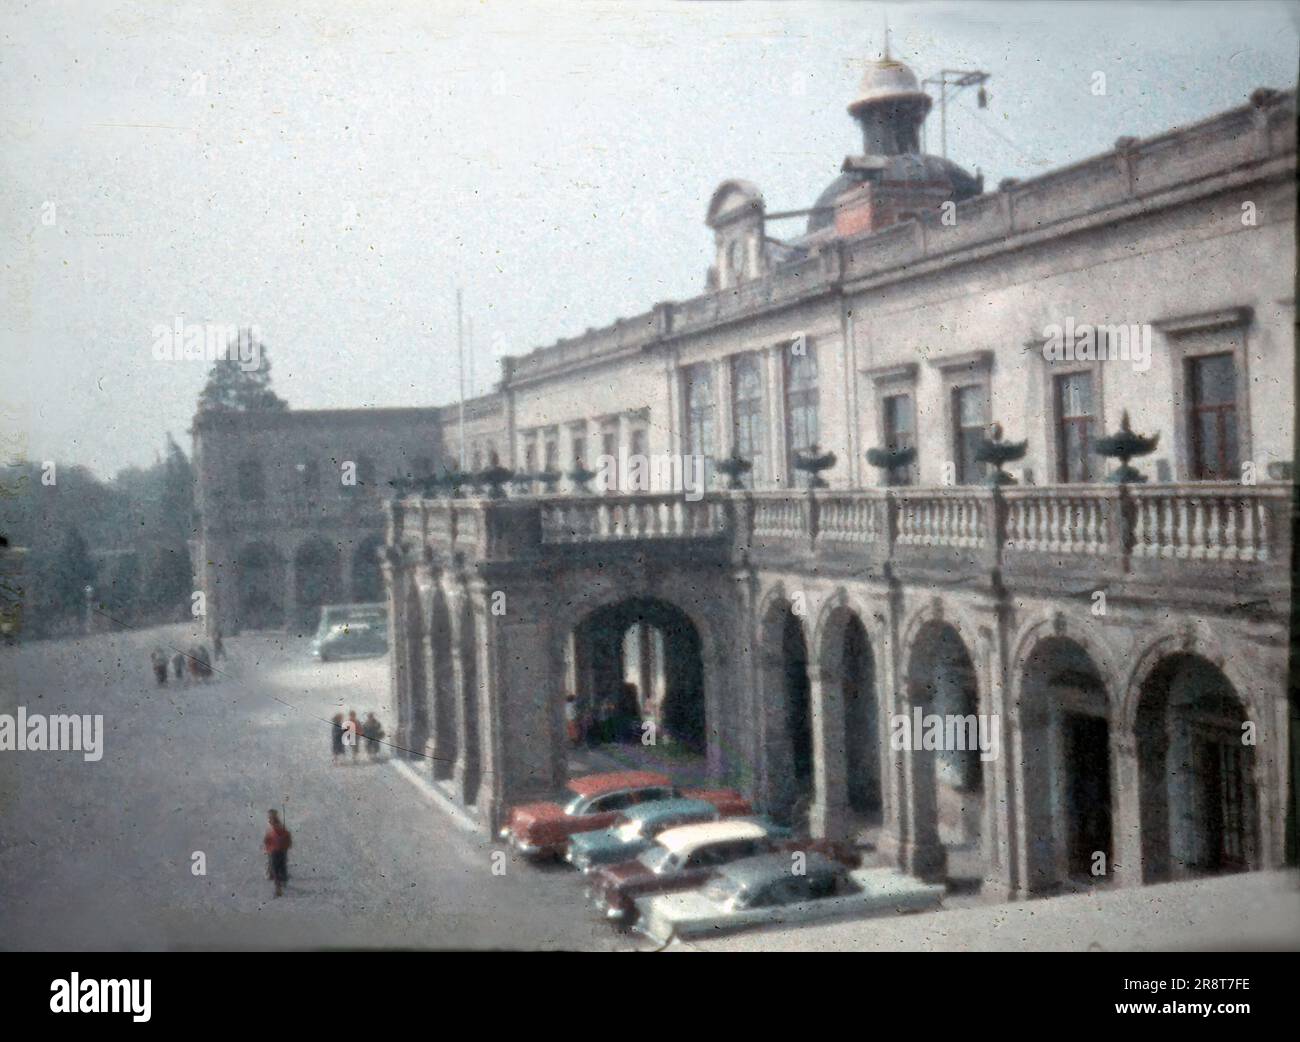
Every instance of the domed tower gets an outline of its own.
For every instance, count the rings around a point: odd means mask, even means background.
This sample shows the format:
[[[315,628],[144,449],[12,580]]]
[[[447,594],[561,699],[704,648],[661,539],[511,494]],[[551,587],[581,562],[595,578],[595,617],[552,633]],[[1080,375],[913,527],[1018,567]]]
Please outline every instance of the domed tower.
[[[920,129],[932,105],[931,99],[920,87],[915,75],[908,66],[886,55],[885,59],[868,63],[857,98],[848,107],[848,112],[859,124],[862,130],[864,155],[899,155],[920,152]]]
[[[867,64],[857,97],[848,105],[848,112],[862,129],[863,154],[845,158],[841,174],[819,195],[808,221],[807,239],[814,241],[875,231],[935,210],[948,200],[959,202],[983,192],[982,180],[944,158],[922,153],[920,142],[922,126],[932,106],[932,99],[922,90],[914,72],[907,65],[889,56],[887,48],[884,58]]]

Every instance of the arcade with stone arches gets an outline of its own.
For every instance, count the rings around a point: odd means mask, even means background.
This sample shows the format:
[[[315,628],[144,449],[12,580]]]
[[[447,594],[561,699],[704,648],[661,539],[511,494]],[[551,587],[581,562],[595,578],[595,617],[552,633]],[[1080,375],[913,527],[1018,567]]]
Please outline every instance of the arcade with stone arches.
[[[881,580],[837,580],[732,568],[569,567],[480,570],[433,565],[419,550],[404,550],[385,566],[395,616],[394,667],[402,745],[487,827],[498,827],[511,804],[555,796],[570,773],[574,712],[619,692],[633,733],[651,720],[674,753],[646,752],[636,735],[602,735],[593,743],[616,766],[662,768],[682,782],[737,786],[764,814],[814,836],[863,844],[870,857],[963,891],[1029,897],[1254,869],[1282,864],[1283,708],[1269,702],[1269,669],[1281,668],[1281,644],[1248,645],[1253,635],[1237,624],[1209,627],[1141,606],[1115,603],[1105,621],[1049,598],[1013,600],[987,588],[944,591]],[[959,746],[899,745],[897,720],[975,720]],[[988,750],[977,741],[981,718],[998,731]],[[509,610],[501,617],[491,611],[491,594],[503,591]]]
[[[227,634],[252,631],[286,631],[308,634],[316,629],[322,605],[346,603],[382,603],[387,597],[381,561],[386,541],[381,531],[337,533],[327,530],[298,533],[290,530],[239,542],[227,557],[228,568],[210,584],[219,602],[210,608]]]

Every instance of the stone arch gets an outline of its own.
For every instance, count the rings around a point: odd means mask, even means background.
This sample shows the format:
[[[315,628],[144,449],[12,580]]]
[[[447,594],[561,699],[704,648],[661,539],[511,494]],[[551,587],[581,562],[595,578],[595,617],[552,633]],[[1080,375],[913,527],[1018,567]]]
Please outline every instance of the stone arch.
[[[294,553],[294,587],[297,625],[311,628],[318,619],[321,606],[342,602],[344,598],[341,569],[341,557],[338,544],[320,536],[310,536],[301,542]]]
[[[1135,728],[1143,687],[1162,659],[1181,652],[1198,656],[1222,671],[1243,703],[1249,718],[1257,722],[1262,737],[1270,719],[1262,712],[1253,679],[1243,674],[1236,659],[1229,659],[1220,642],[1203,624],[1189,620],[1180,626],[1166,626],[1142,646],[1124,682],[1119,721],[1130,734]]]
[[[980,720],[989,721],[979,645],[970,643],[977,630],[959,614],[950,614],[938,599],[912,614],[903,647],[905,768],[913,869],[920,875],[936,878],[948,873],[948,849],[971,852],[982,865],[987,803],[993,785],[978,747]],[[933,720],[937,718],[942,731],[935,734]]]
[[[710,719],[705,693],[706,666],[703,635],[692,614],[667,597],[632,593],[587,610],[571,632],[584,660],[574,694],[588,721],[587,738],[606,742],[639,741],[644,720],[654,720],[660,734],[694,754],[705,754],[716,726]],[[659,653],[654,653],[652,633],[661,641]]]
[[[866,620],[873,617],[842,587],[824,602],[813,630],[814,667],[821,683],[821,693],[827,712],[835,715],[827,724],[843,736],[843,766],[845,781],[845,795],[850,813],[877,816],[883,811],[886,730],[881,727],[888,714],[882,710],[880,662],[880,627],[869,627]]]
[[[1137,765],[1142,874],[1144,883],[1256,868],[1262,864],[1267,828],[1267,808],[1259,777],[1260,758],[1254,745],[1244,740],[1244,723],[1252,718],[1250,702],[1223,667],[1197,649],[1195,637],[1190,632],[1174,648],[1163,642],[1166,653],[1153,662],[1139,661],[1141,682],[1133,713]]]
[[[795,612],[793,600],[785,596],[784,584],[777,583],[762,600],[758,617],[757,666],[767,738],[765,745],[767,796],[772,815],[779,821],[802,827],[811,806],[816,765],[812,730],[811,643],[803,616]]]
[[[1115,855],[1115,822],[1120,816],[1118,759],[1115,754],[1113,681],[1108,683],[1106,667],[1094,658],[1096,644],[1079,632],[1071,632],[1060,618],[1030,628],[1031,641],[1021,642],[1014,657],[1011,677],[1014,750],[1022,784],[1016,809],[1020,823],[1025,891],[1044,894],[1079,884],[1109,880]]]
[[[350,601],[356,603],[378,602],[384,598],[384,582],[380,562],[380,552],[386,542],[383,534],[371,534],[361,539],[354,547],[352,553]]]
[[[250,542],[241,547],[234,560],[236,579],[236,630],[252,630],[281,628],[285,625],[284,608],[285,591],[284,584],[285,561],[278,548],[271,542]]]

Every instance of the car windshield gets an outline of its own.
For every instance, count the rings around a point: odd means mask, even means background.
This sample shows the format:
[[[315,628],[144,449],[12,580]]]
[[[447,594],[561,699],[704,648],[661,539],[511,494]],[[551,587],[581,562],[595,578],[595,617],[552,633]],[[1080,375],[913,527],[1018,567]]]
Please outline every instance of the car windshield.
[[[651,871],[659,874],[665,871],[670,871],[673,864],[673,855],[667,848],[656,845],[643,852],[637,859],[642,865]]]

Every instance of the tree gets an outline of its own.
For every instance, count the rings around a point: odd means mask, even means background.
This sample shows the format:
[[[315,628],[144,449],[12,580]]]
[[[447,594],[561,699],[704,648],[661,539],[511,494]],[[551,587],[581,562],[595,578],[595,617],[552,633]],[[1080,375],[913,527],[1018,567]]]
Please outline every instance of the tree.
[[[68,530],[54,558],[47,577],[54,610],[61,616],[73,615],[81,610],[85,598],[84,587],[93,586],[97,577],[94,563],[90,556],[87,544],[79,529],[74,526]]]
[[[227,358],[215,361],[206,385],[199,396],[198,411],[284,411],[289,405],[270,388],[271,363],[265,345],[252,338],[251,331],[243,330],[239,336],[245,339],[245,348],[241,356],[238,337],[228,345]],[[244,368],[251,363],[241,359],[256,359],[254,368]]]

